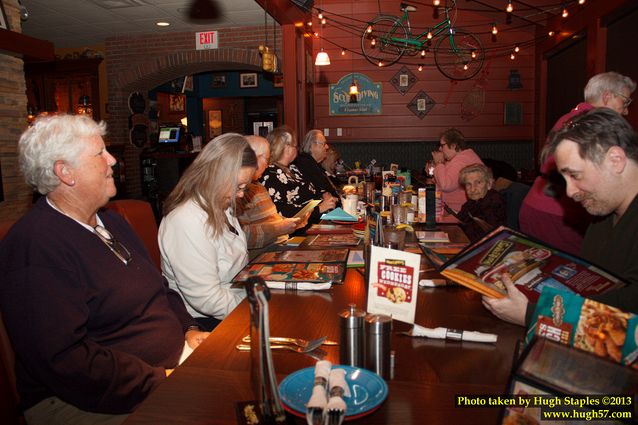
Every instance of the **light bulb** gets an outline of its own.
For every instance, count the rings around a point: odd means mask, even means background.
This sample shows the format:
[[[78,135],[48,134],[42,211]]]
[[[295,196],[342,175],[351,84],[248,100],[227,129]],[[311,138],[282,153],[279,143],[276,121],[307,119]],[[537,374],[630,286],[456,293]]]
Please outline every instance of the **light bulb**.
[[[308,21],[307,24],[307,26],[311,27],[313,25],[312,21]]]
[[[315,38],[319,38],[319,33],[318,32],[314,32],[313,34]]]
[[[491,31],[493,35],[496,35],[498,32],[498,30],[495,24],[494,23]]]
[[[464,70],[468,70],[468,65],[466,64],[464,64],[463,68]]]
[[[564,18],[568,17],[569,14],[567,8],[563,8],[562,15],[563,19]]]
[[[427,51],[423,50],[421,52],[421,57],[425,57],[426,56],[426,52]]]
[[[341,54],[343,56],[345,56],[346,52],[345,49],[342,49]]]
[[[371,42],[371,46],[375,46],[376,44],[376,38],[372,38]]]
[[[515,54],[513,53],[511,53],[510,58],[512,60],[516,59],[515,58]]]
[[[433,36],[432,32],[428,31],[427,35],[427,39],[432,39],[433,37]]]
[[[506,12],[511,13],[513,12],[513,7],[511,1],[509,1],[507,6],[506,8]]]
[[[548,32],[548,36],[552,37],[553,35],[554,37],[555,32],[551,30]]]
[[[517,45],[515,45],[514,52],[518,53],[520,51],[520,47]]]
[[[351,85],[349,89],[349,94],[352,95],[358,95],[359,93],[358,87],[356,81],[353,80]]]
[[[368,32],[366,33],[371,33],[373,29],[372,26],[373,25],[369,25],[366,30]]]
[[[440,4],[440,0],[433,0],[433,5],[435,6],[439,6]]]
[[[421,72],[423,70],[423,66],[421,65],[418,66],[418,71]]]
[[[471,54],[471,58],[474,59],[477,57],[477,52],[474,50],[472,50]]]
[[[581,5],[583,5],[585,2],[585,0],[578,0],[578,4]]]
[[[318,19],[321,19],[319,20],[323,19],[323,15],[322,12],[319,12],[318,17]]]
[[[321,19],[321,24],[324,25],[326,24],[326,19],[324,18]]]
[[[378,64],[379,67],[383,67],[384,65],[382,61],[379,61]]]

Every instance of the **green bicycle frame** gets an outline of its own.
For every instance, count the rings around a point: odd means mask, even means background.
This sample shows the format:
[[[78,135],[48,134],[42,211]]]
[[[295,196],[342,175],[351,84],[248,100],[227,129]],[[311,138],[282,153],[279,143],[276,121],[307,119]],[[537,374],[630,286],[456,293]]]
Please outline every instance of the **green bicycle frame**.
[[[395,23],[388,33],[382,39],[383,42],[401,47],[408,45],[417,49],[423,49],[429,40],[419,41],[430,32],[432,33],[432,39],[438,36],[443,32],[451,28],[451,22],[446,10],[446,18],[432,27],[432,28],[424,31],[415,37],[412,34],[409,18],[409,13],[406,9],[402,15]],[[393,36],[398,28],[398,24],[405,24],[409,38],[402,38]],[[452,32],[449,33],[450,45],[453,51],[457,52],[454,42],[454,37]]]

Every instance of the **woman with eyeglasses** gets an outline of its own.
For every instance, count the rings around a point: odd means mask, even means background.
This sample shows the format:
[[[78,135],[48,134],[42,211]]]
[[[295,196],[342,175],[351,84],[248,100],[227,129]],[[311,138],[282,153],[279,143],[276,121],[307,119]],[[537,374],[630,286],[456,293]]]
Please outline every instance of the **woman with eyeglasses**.
[[[321,198],[321,202],[312,212],[308,220],[309,224],[319,223],[321,214],[335,208],[337,199],[328,192],[321,193],[320,189],[315,186],[293,162],[297,156],[298,146],[294,133],[290,128],[283,126],[275,129],[268,134],[267,139],[270,144],[271,152],[270,163],[260,180],[268,192],[281,215],[285,217],[293,217],[308,201]]]
[[[467,200],[465,191],[459,183],[459,176],[460,170],[467,166],[474,164],[483,164],[478,155],[469,147],[462,133],[458,129],[450,128],[441,134],[438,150],[433,151],[432,154],[434,165],[433,175],[438,189],[442,191],[442,199],[452,210],[459,211]],[[443,222],[455,222],[457,221],[451,214],[443,217]]]
[[[245,296],[245,290],[231,288],[231,280],[248,262],[247,243],[245,235],[235,215],[235,200],[243,197],[246,186],[251,180],[257,166],[256,155],[243,135],[228,133],[217,137],[208,143],[184,173],[164,204],[164,217],[160,225],[158,236],[161,254],[162,270],[172,288],[182,296],[187,308],[203,329],[211,330],[237,306]]]
[[[325,161],[330,150],[327,140],[321,130],[313,129],[308,132],[304,138],[301,146],[301,150],[293,162],[294,164],[314,187],[321,193],[329,193],[333,196],[339,198],[338,190],[329,178],[321,164]]]
[[[198,345],[208,334],[199,331],[196,322],[188,313],[178,294],[170,290],[139,238],[123,218],[113,211],[101,209],[116,192],[112,169],[116,161],[107,150],[102,137],[105,133],[105,123],[97,123],[85,115],[59,115],[39,118],[19,139],[19,162],[26,182],[45,195],[13,226],[0,245],[0,309],[16,355],[16,377],[20,400],[28,424],[90,423],[119,424],[151,393],[183,356]]]

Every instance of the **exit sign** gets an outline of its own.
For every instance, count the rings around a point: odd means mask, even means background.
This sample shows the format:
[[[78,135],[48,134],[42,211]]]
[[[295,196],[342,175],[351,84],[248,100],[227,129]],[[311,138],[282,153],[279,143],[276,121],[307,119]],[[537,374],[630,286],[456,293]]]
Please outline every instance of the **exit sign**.
[[[218,31],[208,31],[204,32],[195,32],[196,42],[196,50],[200,50],[217,49],[218,47]]]

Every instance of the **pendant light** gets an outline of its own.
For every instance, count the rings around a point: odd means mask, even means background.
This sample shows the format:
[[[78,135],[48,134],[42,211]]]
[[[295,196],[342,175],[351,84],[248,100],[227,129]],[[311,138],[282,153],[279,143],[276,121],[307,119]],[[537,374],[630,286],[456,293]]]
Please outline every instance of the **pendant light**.
[[[320,33],[320,50],[317,54],[315,61],[315,65],[318,66],[327,66],[331,64],[330,59],[327,53],[324,51],[323,46],[323,24],[321,24]]]

